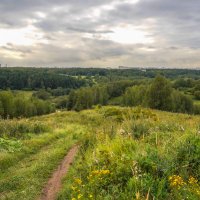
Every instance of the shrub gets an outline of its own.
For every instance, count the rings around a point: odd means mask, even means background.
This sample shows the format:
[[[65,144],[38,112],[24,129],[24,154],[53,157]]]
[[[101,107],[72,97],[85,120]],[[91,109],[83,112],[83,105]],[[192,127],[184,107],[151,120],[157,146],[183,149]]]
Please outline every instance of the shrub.
[[[0,138],[0,152],[3,151],[12,153],[10,152],[14,152],[19,151],[22,149],[22,143],[20,141],[16,140],[11,140]]]
[[[0,137],[10,138],[12,137],[19,138],[23,138],[27,137],[28,132],[29,133],[38,134],[49,131],[49,127],[46,125],[40,122],[33,122],[22,120],[21,121],[15,120],[10,121],[6,120],[1,120],[0,123]]]
[[[197,136],[193,135],[194,136],[189,136],[185,141],[178,146],[177,151],[177,155],[175,163],[176,163],[176,172],[178,173],[187,174],[195,177],[198,179],[200,179],[200,139],[198,135]]]

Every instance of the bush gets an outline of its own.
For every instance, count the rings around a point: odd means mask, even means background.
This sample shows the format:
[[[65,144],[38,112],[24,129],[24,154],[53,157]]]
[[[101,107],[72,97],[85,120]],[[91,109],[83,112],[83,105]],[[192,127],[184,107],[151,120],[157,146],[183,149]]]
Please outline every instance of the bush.
[[[177,149],[177,155],[175,163],[176,163],[176,172],[178,173],[187,174],[187,175],[196,177],[199,181],[200,179],[200,139],[198,135],[196,136],[190,136],[186,139],[184,143],[181,143]]]
[[[145,136],[149,134],[149,129],[150,131],[151,126],[150,122],[147,120],[142,120],[144,121],[138,120],[132,120],[128,121],[125,121],[123,124],[123,130],[124,130],[126,135],[131,136],[136,139],[140,139],[140,138]]]
[[[12,153],[18,151],[20,151],[22,148],[22,143],[20,141],[16,140],[11,140],[0,138],[0,152],[8,152]]]
[[[28,132],[29,133],[38,134],[49,131],[49,127],[46,125],[40,122],[33,122],[22,120],[21,121],[15,120],[10,121],[6,120],[1,120],[0,123],[0,137],[9,138],[23,138],[27,137]]]
[[[194,114],[198,114],[199,116],[200,112],[200,105],[194,105],[193,110]]]

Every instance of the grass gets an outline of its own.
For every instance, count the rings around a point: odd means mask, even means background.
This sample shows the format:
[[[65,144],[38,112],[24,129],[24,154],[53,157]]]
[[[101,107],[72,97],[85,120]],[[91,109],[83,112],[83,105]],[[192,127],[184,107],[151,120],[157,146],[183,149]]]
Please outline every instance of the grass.
[[[199,199],[200,191],[199,179],[200,169],[200,144],[199,131],[200,117],[181,114],[177,114],[138,108],[134,109],[115,107],[105,107],[95,112],[101,113],[110,122],[105,125],[105,121],[90,135],[90,139],[86,138],[82,145],[82,149],[76,161],[63,182],[63,188],[58,197],[59,200],[70,199],[104,199],[108,200],[121,199],[164,199]]]
[[[45,184],[67,152],[75,143],[79,142],[87,131],[86,127],[75,120],[79,118],[77,113],[70,112],[65,114],[61,113],[54,114],[47,116],[36,117],[28,120],[22,119],[21,121],[26,124],[31,124],[37,122],[49,126],[51,131],[47,132],[34,133],[22,133],[28,137],[18,137],[17,141],[14,136],[4,135],[6,139],[1,139],[5,142],[4,150],[0,149],[0,199],[17,199],[21,200],[34,199],[38,198]],[[5,145],[10,145],[14,142],[20,143],[20,149],[15,149],[12,151],[8,151],[9,148]],[[6,124],[12,124],[14,120],[8,120]],[[74,116],[72,123],[72,116]]]
[[[99,200],[103,199],[107,200],[122,199],[153,199],[157,200],[172,199],[199,199],[200,191],[199,178],[200,170],[200,139],[199,135],[200,127],[200,116],[195,116],[183,114],[178,114],[140,108],[125,108],[108,106],[106,107],[97,107],[92,110],[86,110],[79,112],[61,112],[44,116],[34,117],[27,120],[21,119],[18,123],[23,125],[18,134],[9,134],[10,131],[4,132],[2,142],[3,146],[0,150],[0,199],[17,199],[21,200],[26,199],[37,199],[49,177],[72,145],[78,142],[82,145],[75,161],[69,172],[63,180],[63,186],[58,196],[58,200],[94,199]],[[19,130],[17,122],[13,120],[0,123],[7,123],[8,130]],[[37,132],[33,128],[27,129],[28,124],[34,127],[34,123],[48,128]]]

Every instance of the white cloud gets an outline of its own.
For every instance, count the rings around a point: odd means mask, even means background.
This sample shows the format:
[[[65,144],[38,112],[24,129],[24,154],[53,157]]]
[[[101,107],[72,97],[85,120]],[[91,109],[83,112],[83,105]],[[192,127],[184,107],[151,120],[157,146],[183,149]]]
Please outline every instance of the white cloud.
[[[13,66],[18,65],[34,66],[37,65],[53,66],[57,65],[66,66],[85,66],[90,65],[99,67],[108,66],[128,65],[131,66],[155,66],[159,65],[178,66],[200,66],[199,54],[200,52],[200,12],[199,14],[200,1],[192,0],[110,0],[56,0],[36,0],[32,1],[22,0],[0,0],[0,60]]]
[[[39,30],[32,26],[27,26],[27,27],[16,29],[0,29],[0,46],[3,46],[9,43],[16,45],[21,45],[28,46],[36,44],[39,41],[43,43],[46,43],[47,41],[43,39],[44,33],[37,31]]]

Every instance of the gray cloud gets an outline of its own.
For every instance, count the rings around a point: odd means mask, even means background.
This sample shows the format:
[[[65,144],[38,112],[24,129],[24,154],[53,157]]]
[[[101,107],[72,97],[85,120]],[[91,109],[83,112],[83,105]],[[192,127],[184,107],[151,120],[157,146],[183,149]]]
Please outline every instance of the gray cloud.
[[[199,54],[200,52],[200,2],[196,0],[139,0],[136,4],[132,1],[106,0],[37,0],[0,0],[0,28],[5,29],[18,29],[25,28],[31,25],[35,28],[37,32],[42,34],[41,38],[36,38],[34,44],[25,46],[13,44],[1,45],[0,59],[12,65],[48,65],[50,66],[57,65],[68,66],[66,65],[83,66],[89,65],[98,66],[116,66],[120,65],[139,66],[155,66],[159,65],[178,66],[200,66]],[[121,42],[113,41],[109,34],[113,34],[116,28],[120,27],[125,29],[128,26],[145,32],[145,37],[152,39],[153,43],[135,43],[125,44]],[[11,56],[18,53],[18,58]]]

